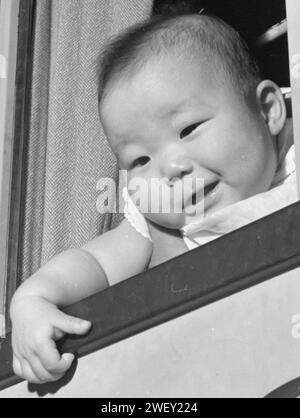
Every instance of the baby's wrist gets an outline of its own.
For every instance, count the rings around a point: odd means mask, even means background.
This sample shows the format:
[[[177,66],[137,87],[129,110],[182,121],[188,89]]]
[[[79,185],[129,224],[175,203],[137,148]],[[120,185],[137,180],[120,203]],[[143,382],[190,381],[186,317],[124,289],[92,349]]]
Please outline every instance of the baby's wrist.
[[[52,304],[51,301],[48,300],[42,296],[37,294],[24,293],[20,292],[17,291],[12,300],[10,306],[10,316],[13,320],[14,315],[16,314],[20,314],[20,312],[26,312],[26,307],[30,306],[32,307],[35,303],[39,303]]]

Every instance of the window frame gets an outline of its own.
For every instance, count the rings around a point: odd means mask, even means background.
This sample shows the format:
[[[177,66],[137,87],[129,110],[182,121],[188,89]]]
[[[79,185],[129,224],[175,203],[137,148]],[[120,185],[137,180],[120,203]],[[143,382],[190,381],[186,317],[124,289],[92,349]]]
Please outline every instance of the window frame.
[[[19,5],[19,0],[13,0],[10,2],[6,0],[0,1],[0,94],[0,217],[1,221],[0,226],[0,236],[5,238],[0,241],[0,316],[1,320],[0,327],[0,337],[5,329],[5,315],[1,314],[5,311],[6,300],[5,298],[6,292],[6,277],[9,227],[10,186],[12,165],[14,120],[13,121],[14,105],[14,94],[16,67],[17,43],[17,28]]]
[[[20,239],[22,228],[22,218],[25,189],[24,175],[25,163],[25,149],[28,135],[29,113],[29,107],[32,70],[32,35],[35,0],[2,0],[1,5],[6,7],[10,36],[6,43],[6,48],[9,71],[7,75],[7,107],[2,140],[4,145],[2,159],[3,165],[0,169],[3,175],[1,180],[2,192],[0,198],[1,205],[0,210],[1,221],[0,228],[2,240],[0,250],[0,294],[4,296],[0,302],[0,313],[6,311],[2,319],[2,327],[0,324],[0,337],[10,327],[9,319],[6,308],[18,284],[18,259],[20,247]],[[4,25],[4,30],[8,27]]]

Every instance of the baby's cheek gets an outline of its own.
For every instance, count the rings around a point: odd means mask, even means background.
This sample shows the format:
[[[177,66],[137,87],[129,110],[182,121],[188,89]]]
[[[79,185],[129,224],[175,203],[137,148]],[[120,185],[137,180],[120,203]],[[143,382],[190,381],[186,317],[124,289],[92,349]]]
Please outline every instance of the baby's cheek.
[[[235,161],[231,165],[228,171],[228,180],[230,181],[238,187],[245,191],[246,195],[250,195],[260,193],[269,189],[275,174],[276,168],[276,159],[271,151],[266,148],[258,146],[249,147],[247,146],[242,147],[236,155]]]

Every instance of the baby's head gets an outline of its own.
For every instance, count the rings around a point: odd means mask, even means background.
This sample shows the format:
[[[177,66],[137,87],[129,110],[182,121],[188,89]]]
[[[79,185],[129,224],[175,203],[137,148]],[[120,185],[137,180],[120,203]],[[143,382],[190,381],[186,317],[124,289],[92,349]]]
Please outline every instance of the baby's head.
[[[167,193],[175,189],[176,184],[186,179],[193,179],[193,188],[182,200],[183,213],[151,213],[145,214],[150,220],[169,228],[181,228],[186,222],[185,212],[203,205],[203,186],[197,186],[196,179],[204,179],[204,214],[210,214],[231,204],[268,190],[272,183],[278,165],[277,150],[277,136],[285,125],[286,113],[284,101],[279,88],[271,81],[263,80],[244,43],[235,31],[219,19],[200,15],[186,15],[151,21],[132,29],[113,42],[105,53],[101,65],[100,87],[99,92],[100,114],[104,129],[121,168],[127,170],[129,180],[140,178],[150,186],[152,179],[162,179],[163,187]]]

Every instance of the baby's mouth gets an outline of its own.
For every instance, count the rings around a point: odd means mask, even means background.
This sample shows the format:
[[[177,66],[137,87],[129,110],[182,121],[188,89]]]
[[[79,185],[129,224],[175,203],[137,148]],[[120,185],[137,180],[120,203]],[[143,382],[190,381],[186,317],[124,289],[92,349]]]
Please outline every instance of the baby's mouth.
[[[199,197],[201,201],[203,197],[206,198],[212,193],[219,183],[218,181],[215,182],[210,184],[204,187],[204,194],[202,191],[201,193],[197,192],[192,195],[192,205],[196,205],[198,203]]]

